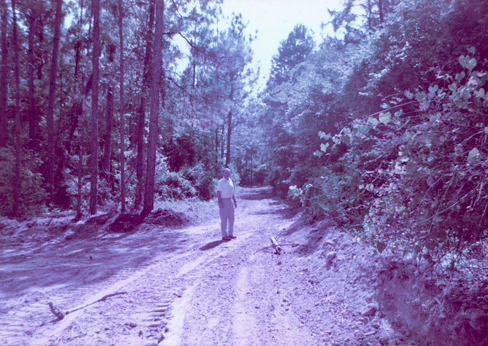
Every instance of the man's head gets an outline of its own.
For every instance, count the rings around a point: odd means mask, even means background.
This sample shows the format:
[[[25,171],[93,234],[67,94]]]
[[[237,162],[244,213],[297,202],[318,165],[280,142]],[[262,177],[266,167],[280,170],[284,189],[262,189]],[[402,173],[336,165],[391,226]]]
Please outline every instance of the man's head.
[[[230,177],[231,173],[230,169],[226,168],[224,168],[223,171],[223,176],[227,181]]]

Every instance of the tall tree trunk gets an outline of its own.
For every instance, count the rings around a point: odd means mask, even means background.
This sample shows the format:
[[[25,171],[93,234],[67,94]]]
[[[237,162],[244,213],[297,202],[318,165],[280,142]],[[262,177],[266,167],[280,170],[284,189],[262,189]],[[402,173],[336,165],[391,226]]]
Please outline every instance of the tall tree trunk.
[[[107,94],[107,123],[106,132],[104,138],[104,153],[102,165],[103,169],[102,175],[106,182],[110,185],[111,179],[111,150],[113,119],[113,95],[112,86],[113,85],[109,84]]]
[[[144,204],[142,215],[148,215],[154,206],[155,165],[156,163],[156,149],[158,133],[159,98],[160,81],[162,70],[162,47],[164,16],[164,0],[156,0],[156,20],[154,40],[154,51],[152,64],[151,68],[152,72],[151,85],[151,106],[149,128],[146,183],[145,189]]]
[[[136,129],[137,154],[136,159],[136,171],[137,185],[134,206],[135,210],[139,208],[142,202],[143,193],[144,185],[144,136],[145,114],[145,96],[141,97],[141,102],[138,114],[138,119]]]
[[[378,0],[379,15],[380,19],[380,23],[383,24],[384,22],[384,13],[383,4],[383,0]]]
[[[151,68],[152,57],[153,49],[152,51],[154,40],[154,32],[153,34],[155,15],[155,0],[150,0],[149,7],[149,18],[148,25],[146,33],[146,51],[144,63],[143,80],[143,88],[145,93],[150,87],[151,72],[150,68]]]
[[[371,0],[368,0],[367,3],[367,13],[368,31],[371,32],[372,30],[372,9]]]
[[[146,51],[144,63],[144,68],[141,95],[141,106],[139,110],[139,114],[138,123],[136,129],[137,146],[138,146],[136,162],[136,176],[138,181],[135,202],[135,209],[139,208],[141,204],[144,191],[144,138],[145,116],[145,101],[151,78],[150,69],[152,58],[153,32],[155,5],[155,0],[151,0],[149,7],[149,20],[146,35]]]
[[[91,121],[92,127],[92,152],[90,161],[91,169],[90,201],[90,214],[94,215],[97,211],[98,181],[98,103],[99,81],[99,74],[100,36],[100,7],[99,0],[92,0],[92,7],[94,24],[93,22],[93,42],[92,65],[93,70],[92,79],[92,117]]]
[[[252,187],[252,183],[253,169],[253,149],[251,146],[251,150],[250,167],[250,187]]]
[[[62,6],[63,0],[57,0],[56,5],[56,10],[54,27],[53,46],[53,50],[51,63],[50,76],[49,93],[47,115],[48,143],[48,181],[51,203],[53,202],[54,186],[55,158],[55,144],[54,115],[54,111],[56,92],[56,83],[60,33],[60,28],[62,16]]]
[[[113,93],[113,83],[112,79],[108,79],[107,96],[107,112],[106,127],[104,137],[104,150],[102,162],[102,172],[101,177],[104,178],[107,184],[113,187],[112,170],[111,160],[112,156],[112,141],[113,119],[113,110],[114,106]],[[113,64],[114,58],[114,54],[116,49],[116,45],[112,44],[108,48],[108,62]]]
[[[215,130],[215,157],[216,161],[214,162],[218,163],[218,159],[219,145],[219,131],[218,126]]]
[[[15,168],[13,186],[13,205],[12,214],[16,217],[20,215],[18,210],[20,199],[21,180],[20,169],[21,154],[20,117],[20,86],[19,59],[16,16],[16,6],[15,0],[12,0],[13,34],[13,44],[15,64],[14,70],[15,80],[15,100],[16,98],[15,108]]]
[[[80,130],[81,132],[79,141],[79,150],[78,173],[78,186],[77,203],[76,210],[77,214],[75,220],[80,220],[82,216],[81,206],[82,204],[82,191],[83,169],[83,148],[85,137],[85,125],[86,127],[85,120],[84,110],[85,100],[84,94],[82,98],[83,99],[81,107],[81,113]]]
[[[76,129],[79,125],[80,117],[84,116],[84,109],[85,105],[84,103],[87,96],[91,89],[92,84],[91,77],[87,79],[88,71],[88,65],[86,62],[86,56],[82,56],[80,51],[82,50],[83,22],[83,14],[84,4],[83,0],[80,0],[80,16],[78,22],[77,33],[75,39],[75,68],[74,79],[76,84],[79,84],[79,88],[82,92],[79,99],[75,99],[72,106],[71,113],[73,117],[70,128],[66,148],[69,155],[71,155],[71,145]],[[85,69],[79,82],[80,68],[80,64],[82,59],[85,64]],[[88,33],[89,38],[91,34],[91,21],[90,23]],[[88,53],[91,47],[87,47],[87,51]]]
[[[121,213],[124,213],[126,208],[125,185],[125,146],[124,142],[125,142],[124,130],[125,126],[124,109],[124,71],[123,48],[123,7],[122,0],[119,0],[119,28],[120,50],[120,141],[121,145],[120,152],[120,160],[121,180],[120,184],[121,194]]]
[[[82,49],[82,43],[81,38],[82,32],[83,12],[84,4],[83,0],[80,0],[80,15],[78,25],[78,32],[75,40],[75,71],[74,75],[75,79],[77,78],[79,70],[80,52],[81,47]]]
[[[79,116],[81,117],[81,121],[79,121],[80,127],[79,151],[78,170],[78,185],[76,211],[76,215],[75,220],[80,220],[82,216],[81,206],[82,204],[82,197],[83,165],[83,149],[85,137],[85,100],[88,93],[88,88],[85,88],[85,82],[87,78],[88,72],[88,64],[85,63],[85,71],[82,77],[81,84],[81,88],[83,91],[81,98],[79,109]],[[80,16],[78,24],[78,31],[80,35],[82,31],[83,15],[83,0],[80,0]],[[75,81],[77,76],[77,73],[75,73]],[[89,51],[89,46],[86,50]]]
[[[226,161],[225,166],[228,167],[229,167],[230,163],[230,158],[231,142],[232,122],[232,111],[233,110],[229,111],[227,118],[227,142]]]
[[[7,24],[8,20],[7,11],[7,5],[5,0],[0,0],[1,22],[1,28],[0,37],[2,54],[1,59],[0,79],[3,81],[0,85],[0,126],[2,130],[0,133],[0,147],[4,147],[7,145],[8,137],[7,101],[8,84],[7,73],[8,64],[7,43],[6,34],[7,36]]]
[[[222,125],[221,134],[221,139],[220,152],[221,160],[225,159],[224,158],[224,144],[225,126],[225,121]]]
[[[41,18],[39,21],[40,28],[37,29],[38,33],[39,45],[42,47],[44,43],[44,23]],[[37,71],[37,79],[42,81],[43,77],[43,69],[45,64],[45,60],[49,59],[48,58],[44,59],[42,55],[39,64],[38,62]]]
[[[37,12],[34,6],[30,11],[29,20],[28,47],[28,78],[29,94],[28,98],[29,102],[28,116],[29,122],[29,137],[31,140],[35,138],[37,131],[37,119],[35,109],[35,98],[34,75],[34,36],[36,28],[36,24]]]

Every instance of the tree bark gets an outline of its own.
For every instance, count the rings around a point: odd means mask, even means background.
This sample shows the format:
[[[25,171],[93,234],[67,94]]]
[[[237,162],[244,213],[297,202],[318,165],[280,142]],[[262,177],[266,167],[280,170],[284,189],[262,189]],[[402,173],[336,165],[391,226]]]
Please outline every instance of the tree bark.
[[[368,29],[370,33],[372,30],[372,11],[371,0],[368,0],[367,3],[367,15]]]
[[[215,132],[215,162],[218,163],[219,144],[219,129],[220,128],[216,127]]]
[[[16,8],[15,0],[12,0],[13,34],[13,44],[15,64],[14,70],[15,80],[15,146],[15,168],[13,186],[13,204],[12,213],[14,217],[19,216],[19,209],[18,211],[21,185],[20,165],[21,157],[21,146],[20,139],[21,141],[20,130],[20,86],[19,59],[17,31]]]
[[[81,219],[82,215],[81,207],[82,203],[82,188],[84,165],[83,155],[83,151],[85,140],[86,125],[85,114],[85,104],[87,95],[91,88],[91,81],[88,81],[85,87],[85,82],[88,78],[88,64],[85,64],[86,68],[84,74],[82,75],[82,79],[81,83],[83,92],[79,106],[79,113],[80,121],[78,121],[80,128],[79,150],[78,153],[79,157],[78,162],[78,184],[77,203],[76,210],[77,214],[75,220]]]
[[[28,47],[28,76],[29,98],[28,96],[29,104],[28,114],[29,124],[29,137],[31,140],[35,138],[37,131],[37,118],[35,110],[35,98],[34,75],[34,36],[36,28],[36,24],[37,12],[34,6],[30,11],[29,20]]]
[[[224,156],[224,142],[225,136],[225,120],[222,125],[221,134],[221,138],[220,153],[220,157],[223,162]]]
[[[97,211],[98,181],[98,102],[99,80],[99,74],[100,36],[100,7],[99,0],[92,0],[93,21],[94,19],[93,28],[93,43],[92,64],[93,68],[92,81],[92,117],[91,121],[92,129],[92,151],[90,163],[91,167],[90,203],[90,214],[94,215]]]
[[[103,165],[102,163],[103,170],[102,175],[106,182],[110,185],[111,179],[111,158],[112,146],[111,148],[112,140],[113,114],[113,95],[112,86],[109,84],[107,94],[107,125],[105,134],[104,139],[104,150]]]
[[[122,0],[119,0],[119,28],[120,50],[120,141],[121,145],[120,152],[120,160],[121,180],[120,184],[121,194],[121,213],[124,213],[126,208],[125,185],[125,141],[124,130],[125,126],[124,109],[124,71],[123,48],[123,7]]]
[[[77,203],[76,210],[77,214],[75,219],[80,220],[82,216],[81,206],[82,204],[82,192],[83,170],[83,147],[85,136],[85,122],[84,109],[85,97],[83,96],[81,115],[80,128],[81,133],[80,136],[79,150],[78,173],[78,186]]]
[[[384,22],[384,13],[383,4],[383,0],[378,0],[379,15],[380,19],[380,23],[383,24]]]
[[[146,33],[146,42],[147,42],[145,55],[143,77],[143,93],[149,89],[150,84],[151,73],[150,69],[152,60],[152,56],[153,50],[152,52],[154,38],[153,27],[154,29],[155,11],[155,0],[150,0],[149,7],[149,16],[148,27]]]
[[[136,140],[138,148],[137,150],[136,165],[136,175],[138,183],[137,185],[134,208],[137,209],[141,206],[145,186],[144,181],[144,138],[146,93],[149,88],[149,84],[151,79],[150,68],[152,59],[153,31],[154,22],[155,4],[154,0],[151,0],[149,7],[149,17],[148,26],[146,34],[146,47],[141,95],[141,105],[139,111],[138,123],[136,129]]]
[[[80,103],[78,116],[82,118],[79,122],[80,126],[79,153],[78,168],[78,187],[76,210],[76,215],[75,220],[80,220],[82,216],[81,206],[82,204],[82,192],[83,170],[83,150],[85,135],[85,100],[88,93],[88,88],[85,88],[85,80],[87,79],[88,71],[88,64],[85,64],[85,71],[83,75],[82,74],[81,86],[83,90]],[[78,24],[79,35],[82,31],[83,15],[83,0],[80,0],[80,16]],[[77,76],[77,72],[75,72],[75,81]],[[89,52],[89,46],[87,50]],[[90,83],[90,89],[91,87],[91,81]]]
[[[43,47],[44,41],[44,22],[42,18],[37,18],[39,19],[39,23],[38,23],[40,28],[37,29],[38,35],[39,45]],[[37,67],[37,79],[42,81],[43,77],[43,69],[45,64],[45,60],[49,59],[48,58],[44,59],[44,58],[41,54],[40,61]]]
[[[112,152],[112,139],[113,117],[113,110],[114,106],[113,95],[113,82],[110,78],[108,81],[107,94],[106,113],[107,111],[106,125],[104,137],[104,149],[102,161],[102,172],[101,177],[106,181],[107,185],[110,185],[113,190],[112,168],[111,164]],[[115,44],[111,44],[108,48],[108,62],[113,63],[114,59],[114,55],[116,48]]]
[[[0,147],[4,147],[7,145],[8,137],[8,130],[7,107],[7,94],[8,90],[7,77],[8,60],[7,45],[7,41],[6,37],[7,33],[7,24],[8,20],[7,11],[7,5],[5,0],[0,0],[1,22],[1,28],[0,37],[2,54],[1,59],[0,79],[3,81],[0,85],[0,127],[3,129],[0,132]]]
[[[147,168],[144,204],[142,215],[146,215],[150,213],[154,206],[155,165],[156,163],[156,149],[158,133],[159,98],[159,92],[162,69],[162,44],[164,20],[164,0],[156,0],[156,21],[154,39],[154,51],[152,64],[151,68],[152,72],[151,85],[151,107],[149,129],[147,161]]]
[[[139,208],[142,202],[143,191],[144,187],[144,136],[145,114],[145,96],[141,97],[141,102],[138,114],[138,119],[136,129],[137,157],[136,155],[136,171],[137,185],[134,206],[135,210]]]
[[[251,150],[250,165],[250,187],[252,187],[252,183],[253,169],[253,149],[251,146]]]
[[[227,118],[227,143],[226,160],[225,167],[227,167],[228,168],[230,164],[230,158],[231,142],[232,122],[232,111],[233,110],[229,111]]]
[[[55,144],[54,115],[54,111],[56,92],[56,85],[57,69],[59,49],[60,32],[60,28],[62,16],[62,0],[57,0],[56,5],[56,10],[54,27],[53,46],[53,50],[51,63],[49,91],[48,106],[46,118],[47,118],[48,142],[48,181],[51,203],[53,202],[54,184],[55,160]]]

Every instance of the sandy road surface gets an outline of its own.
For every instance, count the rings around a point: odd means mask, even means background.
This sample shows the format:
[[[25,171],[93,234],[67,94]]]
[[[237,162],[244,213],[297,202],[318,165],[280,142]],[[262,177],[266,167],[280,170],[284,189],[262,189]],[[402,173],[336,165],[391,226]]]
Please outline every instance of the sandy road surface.
[[[97,239],[61,240],[56,238],[46,243],[35,244],[27,243],[2,246],[0,254],[1,275],[0,282],[0,345],[218,345],[310,345],[318,343],[290,302],[291,289],[287,282],[289,274],[282,273],[281,257],[273,254],[269,240],[269,235],[276,235],[295,221],[286,206],[272,199],[267,189],[243,189],[236,214],[235,241],[221,243],[219,221],[215,218],[197,226],[169,230],[162,227],[143,227],[137,232],[126,234],[111,234]],[[67,315],[57,322],[46,304],[51,301],[64,312],[114,293],[121,293]]]

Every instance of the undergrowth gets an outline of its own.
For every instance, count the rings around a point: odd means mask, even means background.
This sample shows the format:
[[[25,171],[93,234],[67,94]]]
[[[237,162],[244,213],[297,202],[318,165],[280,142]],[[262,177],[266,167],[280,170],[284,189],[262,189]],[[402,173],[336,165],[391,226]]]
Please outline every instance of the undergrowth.
[[[438,82],[432,84],[426,92],[421,88],[388,98],[382,105],[383,111],[367,116],[351,116],[351,123],[334,136],[319,131],[319,136],[324,142],[314,154],[323,162],[323,168],[301,187],[291,186],[288,194],[299,199],[316,219],[329,218],[361,238],[375,249],[376,254],[386,252],[399,258],[392,263],[394,275],[387,274],[382,278],[388,282],[383,291],[384,308],[400,314],[389,316],[401,327],[418,335],[444,335],[427,342],[432,345],[475,345],[488,344],[488,202],[488,197],[485,191],[488,180],[488,94],[485,89],[488,74],[483,68],[475,69],[477,62],[475,49],[470,47],[467,54],[458,58],[461,72],[436,70]],[[395,297],[395,285],[412,285],[411,295]],[[346,148],[343,154],[338,153],[341,148]]]

